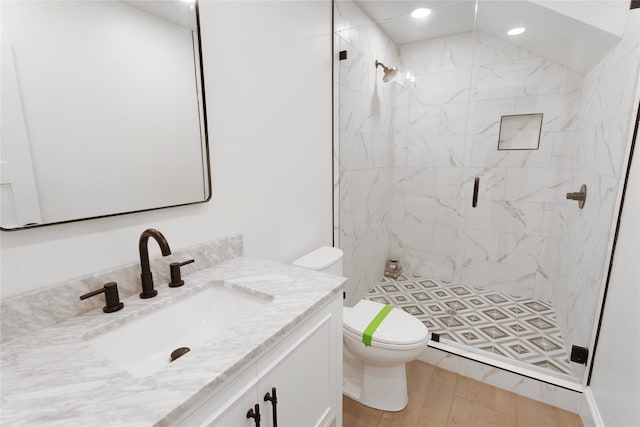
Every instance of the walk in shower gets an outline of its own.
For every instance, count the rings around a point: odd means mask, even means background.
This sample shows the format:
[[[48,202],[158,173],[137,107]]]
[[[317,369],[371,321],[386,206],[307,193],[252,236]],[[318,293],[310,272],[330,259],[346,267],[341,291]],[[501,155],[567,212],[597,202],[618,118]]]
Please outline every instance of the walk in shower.
[[[589,349],[593,345],[619,205],[636,116],[640,50],[640,9],[630,11],[629,2],[462,1],[336,1],[334,11],[334,236],[336,245],[345,251],[347,305],[366,298],[400,307],[424,321],[441,345],[522,368],[567,382],[582,383],[586,377],[584,363],[570,361],[573,346]],[[404,273],[396,279],[382,279],[386,259],[399,259]],[[415,18],[411,13],[420,6],[424,10]]]

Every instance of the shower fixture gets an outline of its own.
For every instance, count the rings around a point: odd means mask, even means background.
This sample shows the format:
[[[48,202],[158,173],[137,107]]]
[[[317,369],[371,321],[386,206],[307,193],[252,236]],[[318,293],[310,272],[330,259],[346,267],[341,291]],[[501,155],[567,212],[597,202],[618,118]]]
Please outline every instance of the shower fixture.
[[[384,73],[383,80],[385,83],[390,81],[397,75],[398,71],[397,67],[388,67],[381,62],[380,62],[376,60],[375,64],[376,68],[380,65],[383,69]]]
[[[566,199],[578,201],[578,205],[581,210],[584,206],[586,201],[587,193],[587,187],[584,183],[580,188],[580,192],[571,192],[566,194]]]

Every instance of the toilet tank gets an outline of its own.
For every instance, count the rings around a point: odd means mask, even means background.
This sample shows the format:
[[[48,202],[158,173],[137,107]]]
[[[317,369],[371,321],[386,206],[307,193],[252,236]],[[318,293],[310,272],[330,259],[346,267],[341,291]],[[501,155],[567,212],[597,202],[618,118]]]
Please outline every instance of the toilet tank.
[[[343,276],[343,251],[340,249],[332,247],[321,247],[299,258],[292,263],[293,265],[309,269],[323,272],[340,276]]]

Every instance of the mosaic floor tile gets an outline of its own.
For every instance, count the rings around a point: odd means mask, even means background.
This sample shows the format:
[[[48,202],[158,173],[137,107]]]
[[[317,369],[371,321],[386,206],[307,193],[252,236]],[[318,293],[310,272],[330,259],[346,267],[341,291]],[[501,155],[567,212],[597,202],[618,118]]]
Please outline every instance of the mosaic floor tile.
[[[510,337],[510,335],[506,332],[500,328],[496,326],[488,326],[479,328],[490,340],[496,340],[501,339],[506,337]]]
[[[415,300],[422,302],[423,301],[427,301],[433,299],[425,292],[414,292],[416,293],[411,293]]]
[[[416,316],[424,314],[424,312],[422,309],[415,305],[411,306],[403,306],[402,308],[407,312],[412,315]]]
[[[499,304],[507,302],[509,302],[509,300],[498,294],[489,294],[491,295],[486,295],[486,298],[493,302],[495,304]]]
[[[450,309],[456,311],[462,311],[470,309],[465,305],[459,301],[455,300],[457,301],[448,301],[444,303]]]
[[[497,309],[494,308],[492,309],[482,311],[483,313],[495,321],[500,321],[509,318],[509,316]]]
[[[533,299],[508,295],[485,289],[472,287],[454,283],[443,283],[424,277],[409,277],[403,274],[396,280],[386,278],[371,289],[365,298],[374,301],[395,306],[415,316],[425,324],[431,333],[439,334],[441,342],[450,341],[507,357],[558,373],[572,374],[571,367],[553,309],[550,303]]]
[[[534,318],[530,319],[525,319],[525,321],[532,325],[541,330],[545,330],[548,329],[553,328],[556,326],[554,324],[543,319],[539,317]]]

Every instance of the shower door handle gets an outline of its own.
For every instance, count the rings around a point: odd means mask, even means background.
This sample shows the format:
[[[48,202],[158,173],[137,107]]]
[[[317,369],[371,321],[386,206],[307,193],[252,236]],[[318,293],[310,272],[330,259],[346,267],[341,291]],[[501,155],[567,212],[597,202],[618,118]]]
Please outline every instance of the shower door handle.
[[[478,195],[479,183],[480,179],[479,177],[475,177],[474,182],[474,186],[472,202],[472,206],[473,208],[477,207]]]

